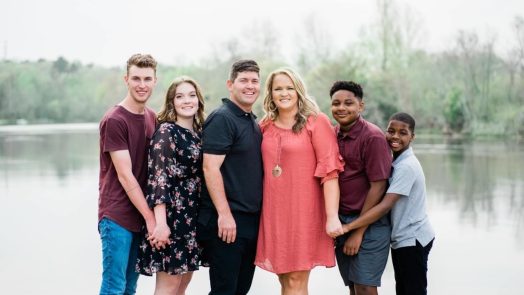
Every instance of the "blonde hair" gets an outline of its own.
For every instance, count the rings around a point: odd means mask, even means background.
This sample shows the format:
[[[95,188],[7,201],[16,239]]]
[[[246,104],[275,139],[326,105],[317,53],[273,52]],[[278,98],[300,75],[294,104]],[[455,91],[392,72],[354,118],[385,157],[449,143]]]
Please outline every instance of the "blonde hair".
[[[281,68],[270,73],[266,81],[265,97],[264,98],[263,106],[265,114],[262,121],[274,121],[279,117],[278,109],[273,100],[272,93],[273,81],[276,76],[282,74],[288,76],[291,80],[297,93],[298,99],[297,103],[298,105],[298,110],[295,119],[295,123],[292,128],[293,133],[299,133],[306,124],[309,116],[312,115],[316,116],[320,112],[317,104],[307,93],[306,87],[298,73],[289,68]]]
[[[158,123],[171,122],[176,122],[177,116],[173,101],[175,96],[177,87],[183,83],[188,83],[192,85],[195,89],[198,100],[198,110],[196,114],[193,122],[193,126],[194,130],[200,132],[202,129],[205,117],[204,108],[204,100],[201,89],[197,82],[193,79],[187,76],[183,76],[175,78],[171,84],[167,91],[164,103],[160,111],[157,115],[157,119]]]

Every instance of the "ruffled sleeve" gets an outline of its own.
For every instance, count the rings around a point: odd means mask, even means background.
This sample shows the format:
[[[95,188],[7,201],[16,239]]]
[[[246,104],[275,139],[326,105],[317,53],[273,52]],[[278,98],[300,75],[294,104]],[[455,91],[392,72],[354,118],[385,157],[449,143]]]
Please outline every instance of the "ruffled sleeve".
[[[343,171],[344,167],[344,163],[342,157],[340,156],[339,149],[334,129],[326,115],[320,112],[317,116],[310,116],[306,125],[306,128],[310,135],[312,144],[314,149],[317,161],[314,176],[320,178],[321,178],[321,184],[328,180],[338,177],[338,173]]]
[[[146,194],[146,200],[150,208],[160,204],[169,204],[173,203],[175,199],[173,195],[174,190],[171,187],[173,182],[171,178],[175,177],[175,172],[177,169],[177,165],[175,157],[175,140],[172,135],[173,123],[162,123],[153,136],[149,149],[148,162],[148,178]]]

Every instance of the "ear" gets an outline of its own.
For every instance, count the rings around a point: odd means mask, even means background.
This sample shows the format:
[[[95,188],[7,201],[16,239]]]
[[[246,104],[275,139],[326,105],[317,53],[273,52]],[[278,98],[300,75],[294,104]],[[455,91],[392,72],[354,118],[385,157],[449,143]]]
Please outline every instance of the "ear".
[[[415,135],[413,132],[410,142],[411,142],[415,140]]]
[[[231,91],[233,83],[234,82],[228,79],[226,82],[226,86],[229,91]]]
[[[363,100],[359,100],[360,110],[361,114],[365,109],[365,104]]]
[[[128,75],[124,75],[123,79],[124,77],[124,82],[127,84],[129,76],[128,78]]]

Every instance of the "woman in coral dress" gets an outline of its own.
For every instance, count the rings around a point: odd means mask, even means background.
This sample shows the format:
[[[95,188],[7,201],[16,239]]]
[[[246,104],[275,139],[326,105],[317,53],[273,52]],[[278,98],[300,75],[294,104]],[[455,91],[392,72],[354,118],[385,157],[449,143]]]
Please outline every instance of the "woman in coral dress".
[[[282,287],[282,294],[307,294],[310,270],[316,266],[335,267],[334,244],[333,238],[342,232],[342,227],[338,217],[339,192],[338,183],[338,172],[343,170],[343,164],[339,155],[335,134],[328,117],[320,111],[315,102],[308,97],[304,84],[298,75],[290,69],[280,69],[271,73],[267,79],[264,109],[266,114],[260,123],[263,135],[262,152],[264,167],[264,184],[263,205],[255,263],[259,267],[277,274]]]

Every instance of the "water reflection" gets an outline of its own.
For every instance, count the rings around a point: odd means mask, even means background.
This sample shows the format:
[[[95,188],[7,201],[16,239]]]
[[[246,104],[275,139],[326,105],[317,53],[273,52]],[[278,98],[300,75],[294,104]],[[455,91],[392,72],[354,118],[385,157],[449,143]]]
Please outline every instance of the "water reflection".
[[[78,131],[4,132],[0,129],[0,223],[6,225],[3,232],[5,242],[0,244],[0,290],[1,294],[93,294],[97,292],[100,276],[100,244],[96,226],[96,216],[98,192],[98,135],[95,127]],[[428,194],[428,213],[438,235],[430,259],[429,294],[489,294],[503,290],[510,294],[520,293],[519,274],[524,273],[524,161],[524,146],[510,142],[475,142],[417,138],[414,149],[422,164],[426,175]],[[314,269],[311,279],[311,294],[347,294],[336,269]],[[264,271],[257,270],[251,294],[277,294],[279,289],[276,277]],[[188,294],[203,294],[208,290],[207,270],[197,272]],[[390,264],[383,277],[383,286],[379,292],[383,295],[394,294],[394,282]],[[154,279],[140,278],[139,294],[152,292]]]
[[[445,206],[455,205],[460,216],[460,220],[478,226],[482,224],[488,229],[510,220],[510,226],[514,228],[516,240],[522,247],[524,233],[522,229],[524,225],[524,183],[523,179],[524,155],[524,149],[517,144],[502,142],[498,143],[488,142],[464,142],[458,140],[441,144],[419,143],[415,145],[416,152],[424,168],[429,196],[437,198]]]

